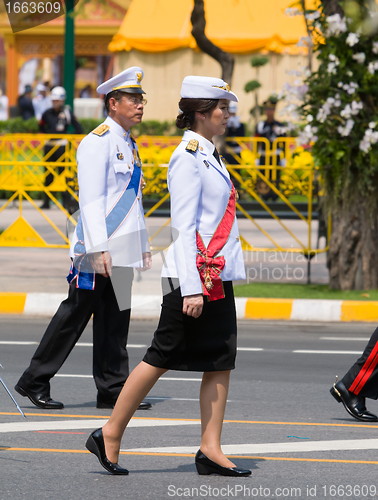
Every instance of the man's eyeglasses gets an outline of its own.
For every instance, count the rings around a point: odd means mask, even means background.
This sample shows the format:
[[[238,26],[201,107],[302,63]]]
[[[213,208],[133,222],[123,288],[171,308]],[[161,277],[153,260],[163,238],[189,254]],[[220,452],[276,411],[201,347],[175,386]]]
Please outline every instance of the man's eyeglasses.
[[[147,100],[145,99],[141,99],[134,97],[126,97],[125,95],[126,99],[128,99],[130,101],[136,106],[141,105],[139,104],[145,105],[147,104]]]

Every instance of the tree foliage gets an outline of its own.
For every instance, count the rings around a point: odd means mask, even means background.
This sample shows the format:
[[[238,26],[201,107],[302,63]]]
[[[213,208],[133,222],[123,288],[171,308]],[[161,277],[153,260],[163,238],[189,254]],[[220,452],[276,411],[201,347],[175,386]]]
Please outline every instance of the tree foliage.
[[[318,69],[310,74],[305,83],[309,87],[299,111],[305,125],[300,135],[302,143],[313,143],[312,150],[316,164],[320,169],[324,182],[326,198],[329,208],[335,209],[362,196],[376,206],[378,195],[378,36],[375,29],[376,21],[376,13],[370,11],[368,1],[362,0],[353,2],[353,10],[345,13],[338,2],[324,1],[319,10],[304,12],[313,34],[319,64]]]

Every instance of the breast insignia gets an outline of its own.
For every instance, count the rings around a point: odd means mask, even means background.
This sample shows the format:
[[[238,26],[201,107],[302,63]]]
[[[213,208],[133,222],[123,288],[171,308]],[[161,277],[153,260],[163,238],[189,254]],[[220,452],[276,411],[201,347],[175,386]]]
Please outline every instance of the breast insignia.
[[[198,148],[199,144],[199,142],[197,140],[193,139],[191,139],[188,143],[186,147],[186,150],[192,152],[196,152]]]
[[[102,124],[97,127],[90,133],[92,133],[98,136],[102,136],[104,134],[108,131],[110,127],[109,126],[105,124]]]

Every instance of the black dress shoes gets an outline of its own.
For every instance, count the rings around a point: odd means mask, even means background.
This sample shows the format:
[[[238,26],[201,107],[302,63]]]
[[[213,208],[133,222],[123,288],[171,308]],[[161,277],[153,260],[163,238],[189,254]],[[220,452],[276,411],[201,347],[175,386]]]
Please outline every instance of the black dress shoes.
[[[92,453],[96,455],[99,460],[101,465],[109,472],[115,475],[128,475],[129,471],[125,468],[121,468],[118,464],[110,462],[107,458],[105,452],[105,447],[103,437],[102,429],[100,428],[93,432],[89,437],[86,443],[86,448]]]
[[[208,458],[199,450],[198,451],[195,458],[195,464],[199,475],[203,475],[218,474],[224,476],[245,477],[251,475],[251,470],[242,469],[236,468],[238,467],[230,468],[224,467],[214,462]]]
[[[365,404],[365,398],[354,394],[347,389],[341,380],[338,382],[336,378],[336,382],[330,390],[331,395],[340,403],[341,402],[344,406],[347,412],[356,419],[361,421],[370,422],[378,422],[378,417],[367,410]]]
[[[15,389],[20,395],[24,397],[28,397],[31,402],[36,406],[43,409],[63,409],[64,407],[62,402],[55,401],[51,398],[49,394],[37,394],[30,391],[21,387],[20,385],[16,384]]]
[[[99,409],[113,409],[115,405],[115,400],[114,402],[110,401],[97,401],[96,407]],[[137,409],[138,410],[147,410],[151,408],[152,407],[151,403],[142,401]]]

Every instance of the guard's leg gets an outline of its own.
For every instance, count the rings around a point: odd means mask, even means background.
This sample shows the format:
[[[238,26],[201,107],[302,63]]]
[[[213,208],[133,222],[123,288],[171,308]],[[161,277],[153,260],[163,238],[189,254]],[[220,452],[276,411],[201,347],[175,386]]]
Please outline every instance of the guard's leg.
[[[378,329],[375,330],[369,341],[362,355],[344,376],[343,379],[334,384],[330,391],[332,395],[338,402],[343,404],[347,412],[356,419],[361,421],[372,422],[378,421],[378,417],[367,410],[365,402],[366,397],[377,399],[378,393],[378,372],[377,368],[378,360]]]
[[[344,376],[342,380],[347,389],[355,395],[374,399],[378,399],[378,327],[372,335],[362,355]]]
[[[62,302],[47,328],[35,353],[32,358],[30,365],[21,377],[17,385],[24,389],[32,392],[36,394],[50,395],[50,380],[57,372],[63,364],[78,340],[86,326],[92,314],[101,295],[102,291],[109,279],[96,274],[96,283],[95,290],[85,290],[76,288],[76,281],[70,284],[68,298]]]
[[[105,289],[94,313],[93,330],[93,375],[98,392],[97,397],[97,403],[113,406],[129,374],[129,361],[127,347],[127,343],[130,319],[131,293],[133,274],[133,268],[118,268],[114,267],[112,273],[112,277]],[[121,304],[122,311],[118,304]],[[116,297],[115,288],[117,293]]]

